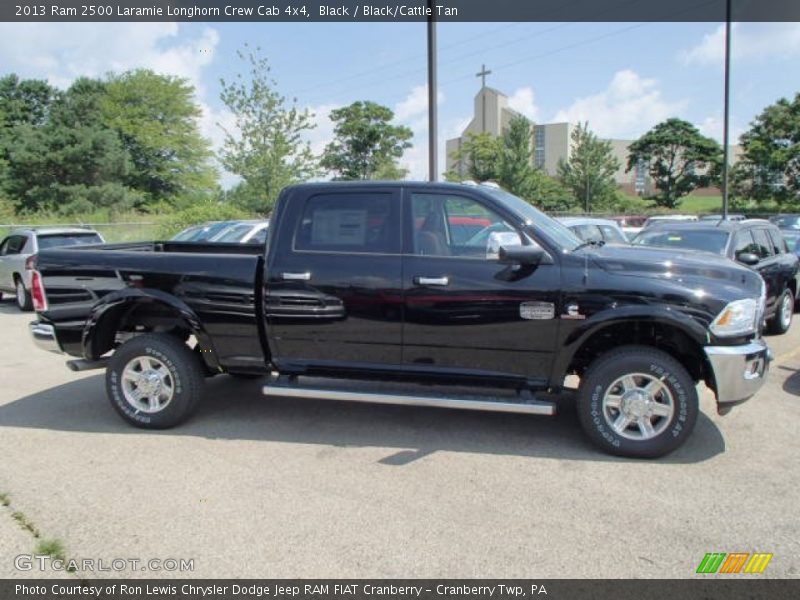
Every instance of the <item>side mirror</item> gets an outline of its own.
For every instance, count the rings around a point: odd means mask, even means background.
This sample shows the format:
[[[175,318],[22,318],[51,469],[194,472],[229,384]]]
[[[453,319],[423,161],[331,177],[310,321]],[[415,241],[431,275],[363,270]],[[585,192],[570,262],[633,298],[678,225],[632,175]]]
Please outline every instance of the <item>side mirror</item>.
[[[541,264],[550,264],[551,261],[549,256],[540,246],[528,245],[526,246],[518,246],[500,247],[499,252],[499,258],[501,262],[514,263],[526,266],[537,266]]]
[[[487,260],[495,260],[499,258],[499,249],[503,246],[507,247],[521,245],[522,241],[518,233],[511,231],[504,231],[500,232],[492,232],[487,239],[486,256]]]
[[[756,254],[748,252],[743,252],[737,255],[737,261],[745,265],[752,266],[756,265],[761,260]]]

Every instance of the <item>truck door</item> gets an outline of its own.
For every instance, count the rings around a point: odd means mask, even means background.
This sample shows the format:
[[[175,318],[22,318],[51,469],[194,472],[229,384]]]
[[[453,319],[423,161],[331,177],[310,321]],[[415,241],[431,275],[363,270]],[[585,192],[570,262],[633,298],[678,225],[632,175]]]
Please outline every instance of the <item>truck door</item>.
[[[406,367],[471,375],[524,377],[535,380],[545,380],[549,373],[556,341],[560,275],[558,264],[550,260],[536,267],[523,267],[500,263],[497,253],[498,247],[521,243],[520,232],[483,200],[450,192],[434,193],[409,190],[405,204],[405,237],[407,252],[404,257],[403,278],[405,313],[403,360]],[[453,225],[467,218],[482,225],[468,237],[454,234]]]
[[[275,227],[266,270],[264,310],[273,362],[282,370],[313,368],[401,368],[402,303],[401,298],[401,247],[402,229],[400,189],[396,187],[354,187],[330,188],[287,197]]]

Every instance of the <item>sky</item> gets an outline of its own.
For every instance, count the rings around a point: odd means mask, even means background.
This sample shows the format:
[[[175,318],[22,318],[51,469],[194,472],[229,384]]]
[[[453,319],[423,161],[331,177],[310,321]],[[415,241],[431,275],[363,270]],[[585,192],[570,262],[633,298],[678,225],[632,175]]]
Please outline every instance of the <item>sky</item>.
[[[188,78],[194,85],[201,110],[200,129],[218,150],[225,138],[222,126],[232,131],[234,119],[219,98],[221,78],[230,79],[248,70],[236,54],[247,43],[269,59],[279,92],[313,112],[317,127],[307,135],[313,149],[320,153],[333,136],[329,111],[357,100],[371,100],[393,108],[397,121],[412,128],[414,145],[401,161],[415,180],[427,176],[426,24],[413,23],[0,23],[0,76],[15,71],[21,78],[43,78],[62,88],[81,75],[93,76],[140,67]],[[481,84],[476,74],[484,63],[491,72],[486,83],[509,96],[511,106],[536,122],[585,121],[601,137],[634,139],[662,120],[675,115],[695,123],[704,134],[722,140],[724,25],[716,23],[440,23],[437,30],[439,53],[439,169],[444,170],[444,140],[459,135],[473,114],[473,98]],[[763,107],[800,91],[800,23],[736,23],[732,34],[731,133],[737,139]],[[236,177],[223,173],[223,186],[235,184]]]

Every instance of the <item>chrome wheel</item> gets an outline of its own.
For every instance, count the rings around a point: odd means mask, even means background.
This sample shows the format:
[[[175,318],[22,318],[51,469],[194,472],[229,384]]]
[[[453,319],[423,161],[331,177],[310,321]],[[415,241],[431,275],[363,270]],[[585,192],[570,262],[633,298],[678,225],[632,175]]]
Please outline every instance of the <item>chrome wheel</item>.
[[[638,441],[651,439],[659,435],[667,428],[673,417],[675,406],[672,394],[667,386],[659,378],[643,373],[631,373],[618,378],[608,387],[603,398],[602,407],[604,418],[615,433],[625,438]]]
[[[130,405],[138,411],[151,414],[162,411],[172,400],[175,390],[173,377],[166,365],[156,358],[139,356],[129,361],[124,368],[121,379],[124,398]]]
[[[794,301],[791,295],[787,292],[783,294],[780,310],[780,318],[782,329],[786,330],[790,327],[794,310]]]

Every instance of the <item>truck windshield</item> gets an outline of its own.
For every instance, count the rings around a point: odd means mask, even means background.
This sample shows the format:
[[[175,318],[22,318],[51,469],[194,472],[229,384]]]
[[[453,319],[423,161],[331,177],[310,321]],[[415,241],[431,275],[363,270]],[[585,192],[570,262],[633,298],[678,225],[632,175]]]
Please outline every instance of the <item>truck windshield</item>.
[[[524,219],[535,231],[539,232],[566,251],[572,251],[581,246],[582,242],[569,228],[542,212],[524,200],[512,194],[496,188],[487,188],[486,191],[501,200]]]

